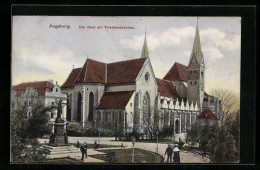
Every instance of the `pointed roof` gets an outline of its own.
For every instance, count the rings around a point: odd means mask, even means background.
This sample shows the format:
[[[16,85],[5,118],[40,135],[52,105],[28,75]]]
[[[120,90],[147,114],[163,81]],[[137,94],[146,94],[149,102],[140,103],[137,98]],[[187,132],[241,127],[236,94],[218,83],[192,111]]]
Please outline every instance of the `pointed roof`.
[[[62,88],[68,88],[74,86],[74,84],[76,80],[76,79],[78,76],[82,68],[76,68],[74,69],[73,69],[68,78],[65,82],[61,87]]]
[[[134,83],[137,76],[143,66],[146,59],[147,58],[140,58],[136,59],[118,62],[106,64],[101,62],[90,59],[87,59],[83,67],[81,68],[73,69],[69,76],[65,82],[61,87],[62,88],[66,88],[73,87],[75,83],[96,83],[109,84],[130,83]]]
[[[187,82],[187,66],[181,64],[177,62],[175,62],[171,69],[169,71],[165,76],[163,79],[165,80],[174,81],[183,81]]]
[[[141,58],[145,58],[149,57],[148,46],[147,47],[146,33],[145,34],[145,38],[142,51],[141,56]]]
[[[178,98],[180,97],[177,92],[172,83],[166,80],[161,80],[163,79],[156,78],[156,80],[158,87],[158,91],[162,97],[163,96],[173,98]]]
[[[118,62],[107,64],[107,84],[111,84],[126,83],[131,83],[135,82],[135,80],[138,74],[143,66],[146,59],[147,58],[140,58],[136,59]]]
[[[76,80],[75,83],[82,83],[86,82],[95,83],[105,83],[105,66],[106,64],[101,62],[90,59],[87,59],[79,74],[79,75]]]
[[[135,91],[122,91],[120,92],[106,92],[102,97],[100,101],[100,102],[96,108],[97,109],[125,109],[125,108],[127,104],[131,98],[134,92]]]
[[[202,112],[198,115],[197,119],[208,119],[215,120],[219,120],[211,110],[207,108],[204,108],[203,112]]]
[[[194,55],[195,57],[196,55],[196,58],[199,64],[203,63],[204,61],[203,54],[201,49],[200,38],[199,34],[198,23],[197,23],[195,35],[193,46],[192,53],[191,51],[191,56],[190,61]]]

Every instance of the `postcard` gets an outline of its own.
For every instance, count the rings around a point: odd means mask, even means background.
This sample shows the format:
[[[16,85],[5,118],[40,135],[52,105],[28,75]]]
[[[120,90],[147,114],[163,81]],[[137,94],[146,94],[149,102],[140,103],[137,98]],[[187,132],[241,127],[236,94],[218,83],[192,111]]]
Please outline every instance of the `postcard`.
[[[49,164],[53,163],[104,164],[116,163],[129,164],[145,164],[220,163],[240,163],[240,66],[241,58],[241,17],[153,16],[27,16],[12,16],[12,66],[11,114],[10,163],[39,163]]]

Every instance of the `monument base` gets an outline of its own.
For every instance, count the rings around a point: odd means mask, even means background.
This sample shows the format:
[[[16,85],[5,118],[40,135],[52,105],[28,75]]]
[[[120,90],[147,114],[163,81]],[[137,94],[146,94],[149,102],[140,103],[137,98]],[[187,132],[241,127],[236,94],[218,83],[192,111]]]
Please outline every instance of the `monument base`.
[[[58,147],[61,146],[68,146],[68,138],[67,136],[65,132],[64,134],[64,126],[66,126],[66,125],[63,120],[56,120],[54,124],[54,135],[53,133],[50,137],[49,145],[52,146]]]

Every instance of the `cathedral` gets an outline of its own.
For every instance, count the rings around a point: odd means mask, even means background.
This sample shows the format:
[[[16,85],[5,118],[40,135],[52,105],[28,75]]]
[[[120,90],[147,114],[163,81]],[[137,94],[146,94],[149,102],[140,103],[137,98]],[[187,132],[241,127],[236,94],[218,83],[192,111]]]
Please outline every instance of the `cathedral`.
[[[87,58],[82,68],[73,68],[61,88],[62,93],[67,95],[67,101],[66,118],[68,123],[73,121],[80,122],[82,128],[97,127],[108,128],[112,130],[120,128],[124,134],[133,131],[145,134],[149,133],[153,133],[157,130],[161,130],[165,127],[172,128],[175,134],[185,134],[187,129],[196,122],[203,123],[203,119],[209,119],[211,124],[218,123],[219,117],[221,113],[221,100],[206,93],[204,89],[205,85],[204,76],[205,78],[205,64],[200,42],[199,30],[197,25],[189,63],[185,65],[175,62],[163,79],[156,78],[150,61],[146,36],[144,42],[140,58],[112,63],[105,63]]]

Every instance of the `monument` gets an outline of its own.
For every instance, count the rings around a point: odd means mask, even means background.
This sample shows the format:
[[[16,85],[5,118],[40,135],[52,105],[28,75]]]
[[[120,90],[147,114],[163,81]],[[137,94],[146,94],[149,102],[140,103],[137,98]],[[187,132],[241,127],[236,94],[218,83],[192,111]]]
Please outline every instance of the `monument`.
[[[63,119],[61,118],[62,110],[62,104],[66,105],[66,103],[62,103],[62,100],[60,100],[58,104],[57,111],[57,117],[54,124],[54,134],[52,133],[51,137],[50,135],[49,145],[57,147],[60,146],[67,146],[68,144],[68,138],[66,134],[66,132],[64,132],[64,126],[66,126]]]

